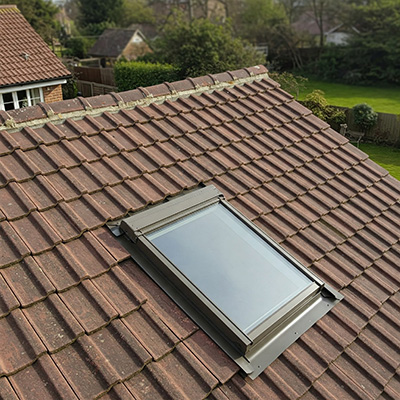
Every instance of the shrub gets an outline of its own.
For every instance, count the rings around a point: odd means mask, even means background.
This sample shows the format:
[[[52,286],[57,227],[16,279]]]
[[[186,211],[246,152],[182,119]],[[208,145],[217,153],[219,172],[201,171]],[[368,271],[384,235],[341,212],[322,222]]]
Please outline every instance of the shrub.
[[[374,111],[372,107],[365,103],[361,103],[353,107],[354,123],[360,128],[362,132],[367,133],[377,122],[378,118],[378,114]]]
[[[346,116],[344,111],[336,107],[328,105],[328,103],[324,96],[324,92],[320,90],[315,90],[308,94],[302,102],[304,106],[308,108],[312,111],[314,115],[331,125],[332,128],[338,130],[341,124],[346,123]]]
[[[115,64],[114,69],[115,80],[119,91],[124,91],[134,89],[138,87],[143,87],[150,86],[165,82],[172,82],[178,80],[178,75],[175,67],[168,64],[137,62],[131,62],[123,61]]]
[[[276,82],[280,84],[282,89],[294,95],[296,99],[299,97],[299,92],[307,87],[306,86],[307,78],[300,76],[296,76],[286,71],[281,73],[275,72],[269,72],[269,77],[276,81]]]

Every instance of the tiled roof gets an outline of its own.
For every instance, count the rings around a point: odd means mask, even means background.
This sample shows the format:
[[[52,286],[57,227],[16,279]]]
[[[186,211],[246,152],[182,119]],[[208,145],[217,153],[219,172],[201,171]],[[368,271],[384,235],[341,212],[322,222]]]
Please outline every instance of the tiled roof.
[[[48,46],[43,40],[34,30],[20,12],[16,6],[0,6],[0,87],[4,86],[17,85],[31,82],[44,81],[70,76],[70,73],[57,57],[53,53]]]
[[[264,66],[97,97],[64,101],[0,114],[0,397],[12,399],[91,398],[104,395],[104,399],[261,399],[398,399],[400,395],[400,296],[399,291],[400,183],[297,102],[268,78]],[[214,184],[229,201],[320,277],[344,294],[345,299],[303,335],[254,381],[242,377],[236,365],[193,323],[131,259],[104,224],[201,184]]]
[[[98,57],[118,57],[122,52],[128,44],[137,30],[135,29],[129,29],[109,28],[104,31],[92,47],[88,52],[88,54]]]

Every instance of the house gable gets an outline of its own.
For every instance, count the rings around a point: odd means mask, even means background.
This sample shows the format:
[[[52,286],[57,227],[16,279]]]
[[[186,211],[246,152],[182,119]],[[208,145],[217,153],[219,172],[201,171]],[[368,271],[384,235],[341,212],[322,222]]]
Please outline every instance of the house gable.
[[[0,395],[12,397],[71,398],[133,398],[137,399],[178,398],[278,399],[286,398],[399,398],[398,374],[400,313],[398,267],[400,227],[399,218],[400,183],[391,176],[270,80],[264,67],[252,68],[86,99],[82,98],[7,112],[0,111],[0,338]],[[300,261],[345,296],[343,301],[297,340],[253,382],[243,378],[238,368],[164,293],[134,262],[105,225],[201,185],[214,184],[233,205]]]

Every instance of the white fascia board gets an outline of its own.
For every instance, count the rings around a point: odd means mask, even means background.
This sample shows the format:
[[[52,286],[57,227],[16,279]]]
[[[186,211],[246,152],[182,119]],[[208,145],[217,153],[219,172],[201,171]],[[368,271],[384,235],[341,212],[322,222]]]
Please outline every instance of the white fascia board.
[[[44,82],[34,83],[25,85],[15,86],[9,86],[4,88],[0,88],[0,94],[5,93],[15,92],[15,91],[39,88],[50,86],[57,86],[63,84],[64,84],[68,81],[65,79],[62,79],[58,80]]]

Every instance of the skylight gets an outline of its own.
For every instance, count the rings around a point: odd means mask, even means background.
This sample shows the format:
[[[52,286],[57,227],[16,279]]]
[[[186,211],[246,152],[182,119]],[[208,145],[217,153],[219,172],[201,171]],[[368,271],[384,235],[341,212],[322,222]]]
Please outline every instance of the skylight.
[[[121,222],[121,230],[126,234],[123,240],[138,264],[235,360],[250,377],[255,378],[284,350],[343,297],[326,285],[301,265],[246,218],[226,202],[214,186],[210,186],[182,196],[127,218]]]

